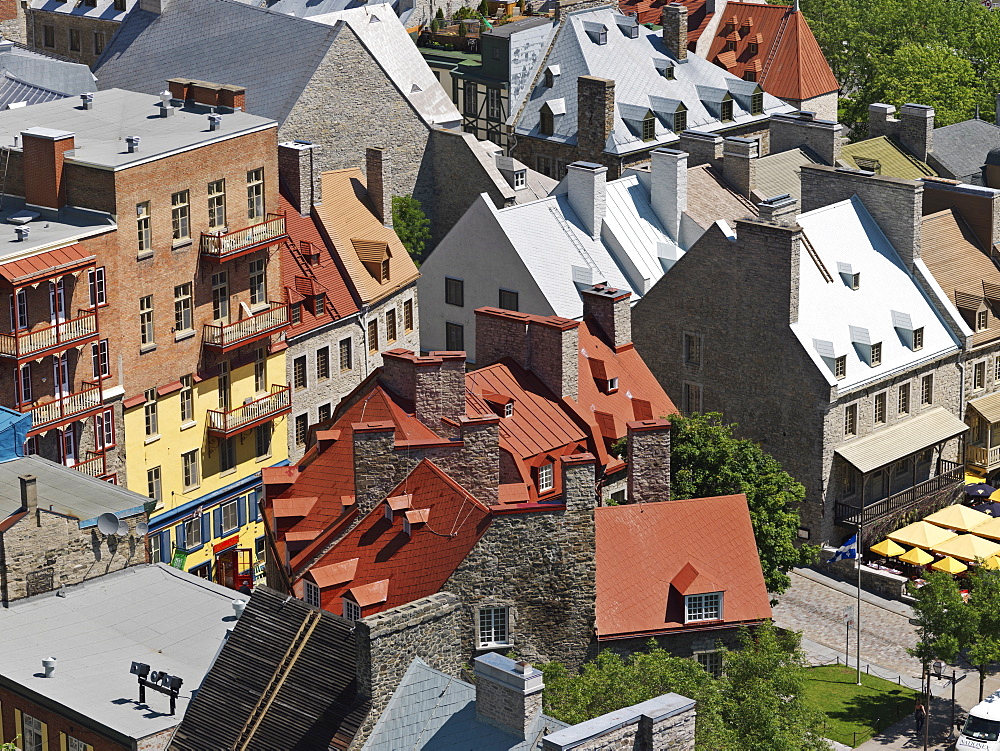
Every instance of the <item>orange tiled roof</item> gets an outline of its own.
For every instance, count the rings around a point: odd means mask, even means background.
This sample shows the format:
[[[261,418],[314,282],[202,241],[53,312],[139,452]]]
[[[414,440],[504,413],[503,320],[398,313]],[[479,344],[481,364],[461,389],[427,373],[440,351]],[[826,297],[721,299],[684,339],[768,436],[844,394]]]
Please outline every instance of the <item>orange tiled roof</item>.
[[[680,4],[686,6],[688,13],[688,47],[692,51],[714,14],[708,13],[706,0],[681,0]],[[662,9],[671,0],[620,0],[619,8],[622,13],[629,14],[636,14],[640,24],[646,24],[659,25],[661,21]]]
[[[599,639],[623,638],[707,626],[706,622],[684,626],[684,593],[705,593],[708,587],[721,587],[723,592],[723,620],[710,625],[728,625],[757,622],[772,615],[744,494],[702,499],[693,499],[597,508],[595,512],[596,534],[596,628]]]
[[[795,11],[793,6],[764,5],[755,3],[729,2],[726,6],[727,17],[719,26],[708,53],[708,59],[742,78],[748,70],[756,72],[761,88],[779,99],[804,100],[838,90],[839,85],[802,13]],[[736,49],[726,52],[726,43],[736,34]],[[758,43],[757,53],[751,53],[750,42]],[[752,19],[751,25],[745,23]]]

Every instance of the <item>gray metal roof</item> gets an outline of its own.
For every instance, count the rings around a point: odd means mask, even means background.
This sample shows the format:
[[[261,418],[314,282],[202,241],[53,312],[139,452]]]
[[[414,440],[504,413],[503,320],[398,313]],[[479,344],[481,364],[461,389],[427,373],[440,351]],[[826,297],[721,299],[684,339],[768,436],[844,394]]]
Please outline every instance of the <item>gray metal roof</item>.
[[[71,96],[94,91],[96,87],[96,80],[88,67],[82,64],[60,60],[29,50],[18,47],[9,42],[0,42],[0,69],[7,80],[0,95],[0,109],[5,109],[10,102],[26,101],[31,104],[64,96]],[[20,84],[21,92],[16,91],[12,84]]]
[[[758,200],[763,200],[788,193],[798,201],[801,197],[801,188],[799,168],[804,164],[819,163],[819,158],[806,149],[796,148],[786,151],[772,154],[758,159],[756,166],[756,182],[754,192]]]
[[[64,589],[62,597],[52,593],[16,601],[0,612],[0,628],[5,644],[18,646],[0,651],[0,681],[16,693],[36,694],[132,739],[140,739],[178,725],[234,620],[232,605],[234,591],[162,564],[132,567]],[[137,678],[129,673],[131,660],[147,663],[153,669],[181,677],[184,681],[177,704],[177,716],[169,716],[169,698],[148,689],[145,708],[138,703]],[[53,677],[43,678],[41,660],[50,656],[58,659]]]
[[[967,181],[980,177],[980,169],[983,165],[990,150],[1000,146],[1000,127],[976,118],[934,129],[931,154],[928,160],[940,166],[952,178]]]
[[[552,18],[547,16],[536,16],[505,24],[483,31],[482,34],[497,37],[509,37],[522,31],[541,26],[553,24]]]
[[[558,731],[546,737],[546,747],[554,749],[571,749],[598,738],[606,736],[622,727],[640,722],[642,717],[649,717],[658,722],[694,708],[696,703],[693,699],[671,692],[646,701],[608,713]]]
[[[836,452],[863,473],[867,473],[928,447],[962,434],[969,428],[966,424],[940,406],[935,406],[920,415],[837,448]]]
[[[622,154],[677,142],[679,135],[670,130],[674,122],[658,116],[655,125],[655,138],[651,141],[642,141],[642,130],[629,127],[622,112],[623,104],[629,111],[650,110],[657,114],[653,99],[682,101],[687,110],[687,128],[707,132],[714,132],[757,121],[763,122],[774,112],[790,112],[793,108],[767,93],[763,94],[764,113],[757,115],[749,114],[749,92],[756,84],[745,82],[703,58],[688,53],[687,61],[674,66],[675,79],[667,80],[656,66],[676,62],[667,51],[658,32],[639,26],[638,38],[630,38],[618,25],[619,14],[608,6],[566,13],[565,18],[553,41],[546,65],[559,65],[561,70],[552,88],[546,88],[541,77],[531,92],[516,125],[516,133],[539,137],[539,113],[543,104],[552,99],[565,98],[566,114],[554,118],[554,134],[545,139],[571,144],[576,142],[577,116],[577,78],[586,75],[614,80],[616,105],[614,128],[605,149],[610,153]],[[732,97],[734,121],[723,123],[719,120],[721,100],[728,94]],[[607,27],[607,42],[599,45],[588,28]]]
[[[0,112],[0,144],[11,144],[15,136],[30,128],[39,127],[73,133],[75,137],[75,149],[67,154],[65,161],[116,169],[123,168],[180,150],[198,147],[276,126],[273,120],[239,111],[223,115],[220,130],[210,131],[208,125],[208,109],[200,106],[176,108],[172,117],[159,117],[159,97],[118,89],[95,92],[92,109],[83,109],[77,99],[62,99],[28,107]],[[126,136],[140,136],[139,150],[129,154],[125,141]]]
[[[474,686],[433,669],[418,658],[412,662],[365,745],[363,751],[389,751],[429,749],[437,751],[528,751],[541,748],[541,737],[568,726],[564,723],[539,713],[526,741],[476,719]]]
[[[63,466],[38,456],[32,455],[0,463],[0,520],[21,508],[19,476],[34,475],[37,479],[38,506],[77,518],[81,521],[89,521],[105,513],[113,513],[123,518],[141,513],[147,498],[125,488],[99,480],[74,469]]]
[[[1000,391],[992,394],[969,401],[969,405],[975,408],[988,422],[993,423],[1000,422]]]

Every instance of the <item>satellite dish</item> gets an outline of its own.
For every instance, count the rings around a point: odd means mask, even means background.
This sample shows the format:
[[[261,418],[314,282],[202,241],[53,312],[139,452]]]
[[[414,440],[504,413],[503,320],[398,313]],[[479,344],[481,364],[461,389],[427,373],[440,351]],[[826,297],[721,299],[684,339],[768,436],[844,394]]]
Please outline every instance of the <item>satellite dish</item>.
[[[117,535],[122,536],[127,536],[129,533],[129,528],[128,523],[123,520],[120,520],[117,526]]]
[[[114,535],[118,533],[119,525],[119,520],[115,514],[111,513],[104,513],[98,517],[97,526],[99,531],[105,535]]]
[[[137,522],[135,529],[135,536],[140,537],[144,537],[148,532],[148,524],[143,522]]]

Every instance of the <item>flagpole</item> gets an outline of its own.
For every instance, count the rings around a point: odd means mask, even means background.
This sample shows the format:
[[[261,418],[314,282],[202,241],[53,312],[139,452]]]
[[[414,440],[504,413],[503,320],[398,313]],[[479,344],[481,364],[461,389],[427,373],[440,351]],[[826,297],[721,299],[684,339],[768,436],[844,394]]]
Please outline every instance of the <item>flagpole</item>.
[[[859,517],[859,522],[858,535],[856,539],[857,591],[857,617],[856,640],[857,680],[857,685],[861,687],[861,668],[860,664],[861,654],[861,584],[862,546],[864,509],[862,501],[862,506]]]

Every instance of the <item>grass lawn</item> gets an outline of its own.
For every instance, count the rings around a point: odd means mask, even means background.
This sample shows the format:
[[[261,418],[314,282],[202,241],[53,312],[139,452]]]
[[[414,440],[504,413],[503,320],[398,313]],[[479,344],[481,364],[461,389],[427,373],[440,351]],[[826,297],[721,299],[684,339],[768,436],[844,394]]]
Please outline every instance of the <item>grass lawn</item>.
[[[856,731],[858,745],[899,719],[912,715],[915,704],[917,692],[872,675],[862,674],[862,686],[856,686],[856,669],[841,666],[822,666],[808,669],[804,699],[808,706],[823,713],[826,719],[823,731],[826,738],[853,746]]]

